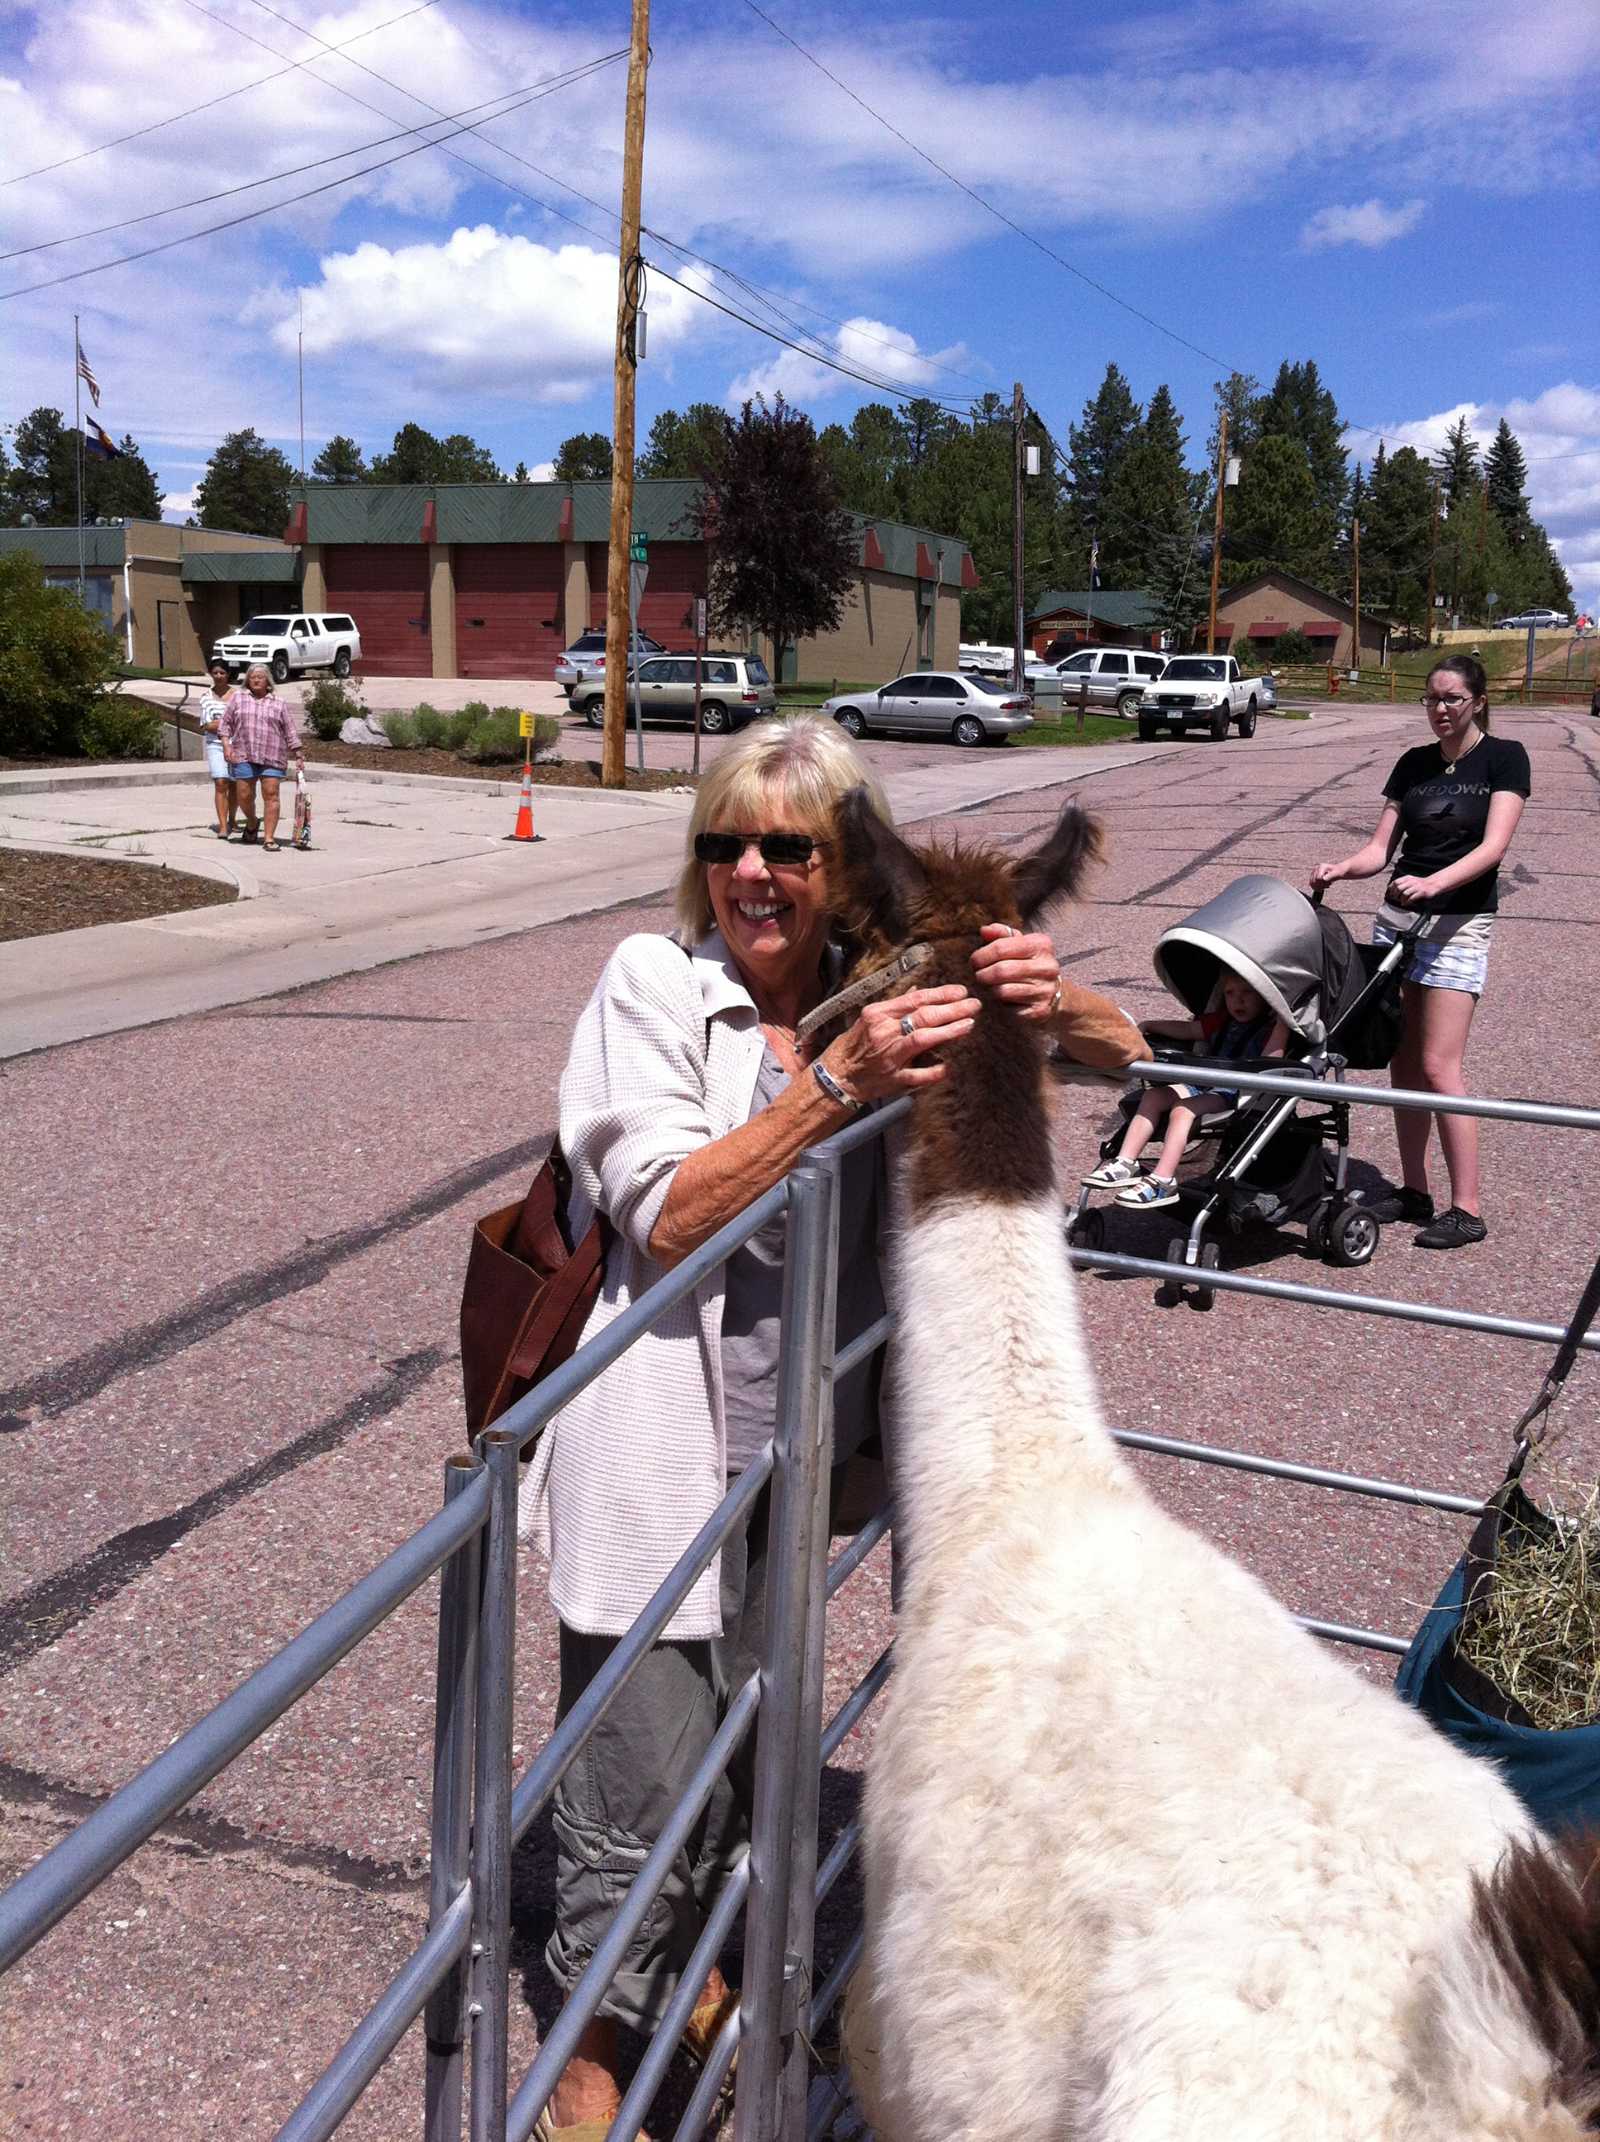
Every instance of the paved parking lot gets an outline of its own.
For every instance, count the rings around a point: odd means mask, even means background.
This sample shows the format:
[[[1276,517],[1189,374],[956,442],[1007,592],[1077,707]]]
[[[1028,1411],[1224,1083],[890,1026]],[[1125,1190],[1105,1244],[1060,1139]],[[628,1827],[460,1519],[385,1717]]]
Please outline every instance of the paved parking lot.
[[[0,1877],[21,1867],[430,1513],[461,1431],[454,1321],[471,1217],[520,1188],[551,1131],[555,1081],[576,1013],[619,936],[667,923],[661,875],[618,908],[594,899],[514,934],[20,1058],[4,1067],[11,1189],[0,1219],[12,1291],[0,1385]],[[0,2007],[0,2055],[15,2132],[32,2137],[268,2137],[422,1924],[432,1689],[430,1599],[420,1597],[20,1966]],[[1530,1346],[1318,1310],[1224,1297],[1210,1316],[1154,1308],[1148,1281],[1085,1280],[1084,1314],[1109,1410],[1117,1424],[1473,1492],[1488,1488],[1547,1357]],[[1086,904],[1058,922],[1069,971],[1145,1015],[1163,1007],[1149,958],[1158,931],[1247,869],[1294,878],[1371,827],[1384,771],[1420,726],[1414,712],[1381,708],[1258,733],[1252,744],[1127,753],[1083,787],[1107,823],[1112,857]],[[1594,832],[1600,741],[1578,717],[1509,714],[1498,725],[1530,746],[1536,789],[1514,850],[1470,1067],[1481,1091],[1593,1101],[1600,948]],[[1487,1244],[1432,1259],[1395,1228],[1365,1272],[1330,1274],[1288,1237],[1234,1246],[1256,1269],[1356,1290],[1559,1321],[1574,1301],[1597,1244],[1592,1155],[1579,1134],[1494,1125],[1485,1132]],[[1164,1497],[1227,1544],[1295,1608],[1400,1631],[1412,1625],[1456,1553],[1461,1527],[1426,1512],[1378,1508],[1151,1460]],[[986,797],[925,793],[920,816],[1016,845],[1048,825],[1089,755],[1027,754],[1027,786]],[[517,1747],[525,1761],[547,1728],[554,1683],[553,1625],[530,1567],[517,1669]],[[542,2007],[539,1849],[518,1868],[517,2060],[528,2058]],[[875,1561],[845,1595],[830,1666],[834,1696],[888,1629],[885,1580]],[[415,2130],[422,2061],[413,2036],[345,2133],[373,2140]],[[1090,1163],[1106,1098],[1065,1086],[1056,1126],[1064,1176]],[[1600,1460],[1589,1360],[1576,1371],[1562,1469],[1592,1477]],[[1161,1254],[1161,1214],[1119,1216],[1114,1245]],[[1389,1125],[1357,1117],[1360,1171],[1393,1164]],[[1027,1288],[1025,1272],[974,1273],[974,1315],[990,1288]],[[830,1809],[849,1800],[854,1742],[830,1779]],[[1334,896],[1357,923],[1377,902],[1371,884]],[[948,754],[943,766],[1004,765],[1015,755]],[[919,816],[910,766],[901,816]]]

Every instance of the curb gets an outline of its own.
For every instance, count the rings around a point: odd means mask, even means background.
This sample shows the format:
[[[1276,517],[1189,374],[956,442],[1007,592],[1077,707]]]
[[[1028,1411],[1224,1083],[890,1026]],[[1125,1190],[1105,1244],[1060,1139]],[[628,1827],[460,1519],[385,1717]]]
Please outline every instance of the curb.
[[[0,838],[0,847],[11,852],[94,860],[154,870],[166,870],[181,875],[234,886],[239,901],[251,900],[261,893],[261,882],[252,871],[229,863],[224,854],[211,855],[204,851],[192,862],[165,857],[127,854],[112,848],[27,839],[8,835]],[[31,940],[15,939],[6,941],[14,944]],[[89,929],[111,926],[90,924]]]
[[[181,764],[140,766],[124,765],[99,769],[39,769],[0,774],[0,798],[57,793],[90,792],[98,789],[149,786],[210,779],[202,761]],[[516,788],[516,782],[337,766],[307,761],[308,784],[316,777],[328,780],[421,787],[426,789],[502,796]],[[594,784],[538,784],[556,792],[554,800],[576,798],[591,802],[654,810],[691,792],[671,788],[646,792],[604,789]]]

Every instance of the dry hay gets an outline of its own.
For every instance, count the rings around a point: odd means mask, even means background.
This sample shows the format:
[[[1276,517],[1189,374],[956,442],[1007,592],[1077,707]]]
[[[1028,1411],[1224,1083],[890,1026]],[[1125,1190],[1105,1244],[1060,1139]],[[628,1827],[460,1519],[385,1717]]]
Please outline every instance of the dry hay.
[[[1534,1727],[1549,1731],[1588,1725],[1600,1718],[1600,1485],[1583,1491],[1576,1506],[1537,1529],[1508,1518],[1502,1527],[1493,1581],[1484,1585],[1457,1638],[1457,1654],[1521,1707]]]

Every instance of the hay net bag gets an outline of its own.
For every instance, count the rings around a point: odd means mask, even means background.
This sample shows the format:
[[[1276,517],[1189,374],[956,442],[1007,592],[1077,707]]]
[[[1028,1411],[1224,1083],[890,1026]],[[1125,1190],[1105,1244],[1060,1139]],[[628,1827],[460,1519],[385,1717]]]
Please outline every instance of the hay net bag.
[[[1577,1516],[1548,1515],[1521,1487],[1524,1464],[1549,1438],[1538,1426],[1561,1389],[1600,1303],[1600,1263],[1598,1259],[1541,1390],[1517,1426],[1514,1453],[1505,1479],[1488,1501],[1467,1548],[1414,1637],[1397,1673],[1396,1690],[1464,1751],[1493,1760],[1536,1821],[1552,1833],[1600,1824],[1600,1490],[1592,1491]]]

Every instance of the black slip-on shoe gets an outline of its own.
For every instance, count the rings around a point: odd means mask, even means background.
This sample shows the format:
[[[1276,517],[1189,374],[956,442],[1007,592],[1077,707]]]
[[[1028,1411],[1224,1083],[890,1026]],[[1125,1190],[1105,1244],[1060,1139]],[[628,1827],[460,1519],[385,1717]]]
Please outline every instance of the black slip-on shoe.
[[[1436,1215],[1432,1195],[1403,1186],[1386,1187],[1374,1197],[1362,1200],[1362,1208],[1382,1224],[1402,1223],[1420,1224],[1432,1221]]]
[[[1452,1206],[1430,1225],[1418,1232],[1413,1239],[1415,1246],[1433,1249],[1452,1249],[1471,1245],[1484,1241],[1487,1231],[1486,1225],[1480,1217]]]

